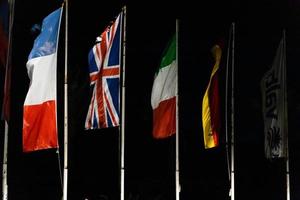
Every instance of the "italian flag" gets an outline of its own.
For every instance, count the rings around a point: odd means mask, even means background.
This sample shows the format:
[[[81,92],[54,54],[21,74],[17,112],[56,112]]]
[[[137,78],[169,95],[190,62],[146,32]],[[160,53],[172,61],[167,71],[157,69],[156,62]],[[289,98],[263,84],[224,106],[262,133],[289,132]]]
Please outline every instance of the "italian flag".
[[[153,137],[157,139],[161,139],[166,138],[176,133],[176,104],[177,82],[177,74],[176,51],[176,39],[175,34],[167,47],[165,52],[163,55],[160,66],[155,75],[152,91],[151,98],[151,103],[153,111]]]
[[[212,148],[218,146],[218,140],[220,128],[219,96],[218,79],[218,71],[222,52],[220,47],[217,45],[215,45],[212,50],[213,56],[214,54],[215,62],[205,94],[203,98],[202,107],[202,120],[204,140],[205,149]]]

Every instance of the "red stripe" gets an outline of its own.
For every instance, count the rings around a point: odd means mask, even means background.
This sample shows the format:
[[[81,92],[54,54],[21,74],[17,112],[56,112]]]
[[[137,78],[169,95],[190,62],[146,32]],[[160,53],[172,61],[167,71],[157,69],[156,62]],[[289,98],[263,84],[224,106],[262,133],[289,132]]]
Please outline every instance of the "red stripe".
[[[102,70],[101,71],[101,77],[108,76],[119,75],[120,68],[118,67],[114,67],[116,68],[106,68]]]
[[[115,117],[115,116],[109,103],[107,103],[107,106],[109,114],[110,114],[113,125],[116,125],[117,123]],[[107,97],[106,93],[104,93],[104,97],[106,102],[110,102],[109,101]]]
[[[100,67],[98,75],[99,76],[98,81],[95,86],[97,88],[96,91],[96,100],[98,103],[98,110],[99,124],[97,124],[101,127],[107,127],[105,119],[104,106],[104,100],[102,84],[103,80],[102,82],[103,64],[104,60],[107,50],[107,33],[106,35],[107,30],[101,34],[102,41],[97,46],[97,54],[99,58],[100,62],[99,65]]]
[[[97,101],[98,106],[97,104],[98,109],[97,110],[98,112],[99,122],[98,126],[102,127],[106,127],[104,111],[103,106],[103,96],[102,81],[101,74],[103,70],[103,60],[106,50],[105,46],[106,42],[105,43],[106,38],[105,35],[107,35],[103,33],[101,36],[102,38],[102,42],[97,45],[96,46],[96,53],[99,59],[99,67],[100,65],[99,73],[97,73],[97,81],[95,82],[95,86],[94,86],[96,89],[95,93],[96,97],[95,101]],[[92,115],[93,117],[93,113],[91,113]]]
[[[98,105],[98,109],[99,125],[101,127],[107,127],[105,118],[104,101],[104,96],[103,92],[104,93],[102,85],[102,79],[101,77],[97,83],[96,83],[95,87],[97,88],[96,93],[96,98],[97,98],[96,100],[98,104],[97,107]]]
[[[38,105],[25,105],[23,109],[23,138],[23,151],[26,152],[44,149],[53,148],[58,148],[57,130],[56,125],[56,121],[55,102],[53,99],[52,101],[48,101]]]
[[[97,73],[90,75],[90,82],[92,83],[98,80],[98,75],[99,77],[98,73]]]
[[[173,97],[173,98],[160,102],[159,106],[155,109],[153,111],[153,137],[157,139],[160,139],[168,137],[176,133],[176,97]]]
[[[108,43],[107,38],[107,30],[105,30],[101,35],[102,40],[100,44],[101,52],[102,53],[98,55],[101,55],[101,61],[100,65],[102,68],[104,60],[107,50],[107,41]]]

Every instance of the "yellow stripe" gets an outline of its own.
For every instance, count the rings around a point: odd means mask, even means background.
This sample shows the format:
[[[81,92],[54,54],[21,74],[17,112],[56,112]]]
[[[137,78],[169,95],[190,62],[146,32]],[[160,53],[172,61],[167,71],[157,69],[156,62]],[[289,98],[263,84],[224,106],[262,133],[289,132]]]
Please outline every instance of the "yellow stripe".
[[[213,77],[217,71],[219,67],[221,56],[221,52],[222,54],[221,48],[217,45],[215,45],[212,50],[215,60],[215,64],[212,71],[208,85],[205,93],[203,98],[202,105],[202,123],[203,129],[204,143],[205,149],[211,148],[216,146],[217,145],[214,140],[212,133],[211,120],[211,115],[210,111],[209,98],[208,93],[211,85],[211,81]]]

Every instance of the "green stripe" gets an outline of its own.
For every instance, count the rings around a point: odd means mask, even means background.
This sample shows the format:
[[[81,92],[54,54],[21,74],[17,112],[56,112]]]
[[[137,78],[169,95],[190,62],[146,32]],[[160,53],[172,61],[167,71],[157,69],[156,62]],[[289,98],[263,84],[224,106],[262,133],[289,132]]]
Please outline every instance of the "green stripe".
[[[165,67],[170,65],[176,58],[176,37],[174,34],[173,36],[164,52],[159,69],[157,70],[159,70]]]

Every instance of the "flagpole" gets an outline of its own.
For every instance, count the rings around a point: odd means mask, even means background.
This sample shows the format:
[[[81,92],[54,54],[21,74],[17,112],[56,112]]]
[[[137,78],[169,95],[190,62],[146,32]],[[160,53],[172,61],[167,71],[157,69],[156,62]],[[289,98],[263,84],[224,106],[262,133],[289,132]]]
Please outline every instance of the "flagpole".
[[[68,94],[68,68],[67,70],[68,64],[68,0],[65,0],[65,47],[65,64],[64,83],[64,167],[63,186],[63,200],[67,200],[67,196],[68,176]]]
[[[2,198],[3,200],[7,200],[8,198],[8,193],[7,176],[7,162],[8,138],[8,122],[9,121],[5,120],[5,127],[4,144],[4,150],[3,155],[4,153],[3,159],[2,180]]]
[[[11,74],[9,70],[11,70],[9,65],[11,60],[11,54],[12,38],[12,34],[14,15],[14,8],[15,0],[8,0],[9,12],[9,25],[8,40],[7,55],[5,65],[6,72],[5,73],[5,80],[4,91],[8,93],[7,89],[10,79],[10,74]],[[8,113],[3,113],[3,117],[5,118],[5,123],[4,140],[4,144],[2,170],[2,200],[7,200],[8,198],[8,193],[7,174],[7,166],[8,146],[8,132],[9,128],[8,121],[8,116],[5,115]],[[9,108],[4,108],[3,106],[4,111],[1,112],[10,112],[5,109],[11,109]]]
[[[175,171],[176,187],[176,200],[179,200],[180,198],[180,181],[179,160],[179,107],[178,103],[179,97],[178,99],[179,94],[178,89],[178,52],[178,43],[179,21],[180,20],[176,19],[176,69],[177,73],[176,80],[176,101],[176,138],[176,167]]]
[[[287,189],[286,187],[287,191],[287,200],[290,200],[290,183],[289,168],[289,160],[288,145],[288,140],[287,138],[287,143],[286,147],[287,145],[286,149],[287,151],[286,155],[287,153],[286,164],[286,185]]]
[[[284,106],[284,114],[285,116],[284,123],[287,123],[285,124],[286,138],[286,178],[287,200],[290,200],[290,184],[289,167],[289,156],[288,139],[288,121],[287,108],[288,110],[287,101],[287,96],[286,91],[287,93],[286,78],[286,64],[285,64],[283,69],[284,85],[284,89],[283,87],[284,93],[284,100],[286,104],[285,105],[287,106]],[[283,39],[284,57],[284,63],[286,63],[286,37],[285,30],[283,30]]]
[[[124,18],[120,21],[124,24],[122,24],[123,31],[122,50],[122,100],[121,98],[122,103],[121,108],[122,108],[121,127],[121,132],[119,136],[120,138],[121,136],[121,161],[120,174],[121,178],[120,191],[120,199],[123,200],[124,200],[125,196],[125,189],[124,191],[125,185],[125,174],[124,161],[125,141],[125,68],[126,58],[125,60],[126,54],[126,6],[124,6],[123,9],[123,16]]]
[[[287,200],[290,200],[290,183],[289,168],[289,154],[288,150],[289,152],[288,145],[288,138],[286,142],[287,143],[286,146],[287,149],[285,150],[287,151],[286,154],[287,155],[286,162],[286,185],[287,189],[286,187],[287,191]]]
[[[233,21],[232,26],[232,58],[231,81],[232,79],[231,86],[231,200],[234,200],[235,198],[234,175],[235,171],[234,170],[234,59],[235,41],[235,24]]]
[[[225,101],[225,129],[226,135],[225,133],[226,141],[226,150],[227,164],[227,168],[229,180],[230,183],[231,181],[231,172],[229,150],[229,144],[228,127],[228,86],[229,68],[229,64],[230,50],[231,44],[230,46],[232,39],[232,25],[229,30],[228,44],[227,51],[226,68],[226,78]],[[230,190],[229,194],[230,196],[231,188]]]

